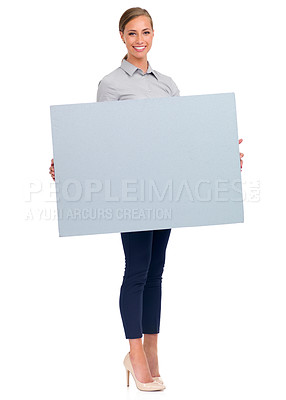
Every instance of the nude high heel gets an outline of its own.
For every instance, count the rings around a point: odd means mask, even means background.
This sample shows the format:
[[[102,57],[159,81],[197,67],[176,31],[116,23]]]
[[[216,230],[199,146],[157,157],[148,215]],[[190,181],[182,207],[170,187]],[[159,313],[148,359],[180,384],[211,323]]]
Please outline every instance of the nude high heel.
[[[160,382],[159,383],[164,385],[163,381],[161,377],[162,376],[157,376],[159,377],[153,377],[154,381]]]
[[[155,379],[151,382],[144,383],[139,381],[136,377],[134,372],[130,358],[130,352],[128,352],[124,359],[123,363],[125,367],[126,371],[127,381],[127,385],[129,388],[129,375],[131,371],[131,373],[134,379],[136,385],[139,390],[144,391],[151,391],[164,390],[165,386],[157,381]]]

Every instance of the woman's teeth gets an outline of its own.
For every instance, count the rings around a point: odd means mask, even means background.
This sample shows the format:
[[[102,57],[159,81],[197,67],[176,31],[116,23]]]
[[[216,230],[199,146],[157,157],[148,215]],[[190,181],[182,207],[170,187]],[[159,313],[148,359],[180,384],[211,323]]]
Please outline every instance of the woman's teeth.
[[[146,46],[135,46],[137,47],[133,46],[134,47],[136,51],[143,51],[144,50]]]

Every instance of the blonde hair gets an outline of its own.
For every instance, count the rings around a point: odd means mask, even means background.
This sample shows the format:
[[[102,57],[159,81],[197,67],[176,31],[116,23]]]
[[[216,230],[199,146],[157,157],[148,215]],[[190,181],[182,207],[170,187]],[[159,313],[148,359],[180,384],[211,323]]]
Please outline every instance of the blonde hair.
[[[128,22],[137,17],[143,15],[149,17],[152,29],[153,31],[153,22],[151,17],[147,10],[139,7],[135,7],[133,8],[127,9],[122,15],[119,22],[119,31],[123,33],[124,33],[125,27]],[[123,57],[122,62],[124,59],[127,60],[128,53]]]

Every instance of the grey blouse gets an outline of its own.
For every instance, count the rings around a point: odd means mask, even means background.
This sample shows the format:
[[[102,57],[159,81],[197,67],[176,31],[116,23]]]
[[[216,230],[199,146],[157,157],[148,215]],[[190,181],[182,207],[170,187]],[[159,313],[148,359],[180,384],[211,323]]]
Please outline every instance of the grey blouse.
[[[172,78],[157,71],[153,70],[149,62],[147,72],[144,74],[142,70],[126,60],[122,59],[121,66],[106,75],[99,81],[97,95],[97,102],[103,101],[124,100],[148,98],[166,97],[173,96],[180,96],[180,92]]]

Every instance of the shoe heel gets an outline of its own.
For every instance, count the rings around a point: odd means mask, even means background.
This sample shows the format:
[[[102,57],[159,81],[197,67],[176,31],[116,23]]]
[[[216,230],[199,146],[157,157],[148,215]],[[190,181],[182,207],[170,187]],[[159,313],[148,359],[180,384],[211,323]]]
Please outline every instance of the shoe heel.
[[[127,387],[129,387],[129,376],[130,372],[127,368],[126,371],[127,383]]]

